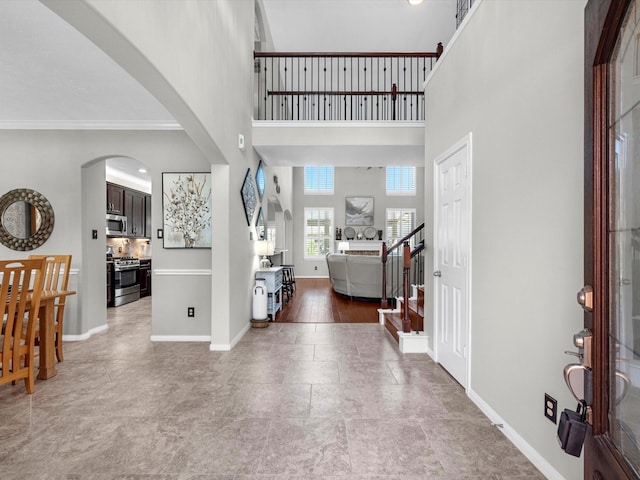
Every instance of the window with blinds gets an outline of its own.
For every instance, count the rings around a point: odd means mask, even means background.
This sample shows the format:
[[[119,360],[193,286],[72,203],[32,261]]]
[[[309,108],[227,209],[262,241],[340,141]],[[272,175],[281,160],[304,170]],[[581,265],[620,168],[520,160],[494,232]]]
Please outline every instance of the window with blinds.
[[[328,253],[333,253],[334,208],[308,208],[304,209],[305,228],[304,231],[304,241],[305,245],[304,254],[304,259],[324,259]]]
[[[334,167],[330,166],[304,166],[304,195],[333,195],[334,191]]]
[[[416,166],[390,166],[386,168],[386,195],[416,195]]]
[[[386,208],[386,241],[388,248],[394,245],[401,239],[412,232],[415,227],[416,209],[406,208]]]

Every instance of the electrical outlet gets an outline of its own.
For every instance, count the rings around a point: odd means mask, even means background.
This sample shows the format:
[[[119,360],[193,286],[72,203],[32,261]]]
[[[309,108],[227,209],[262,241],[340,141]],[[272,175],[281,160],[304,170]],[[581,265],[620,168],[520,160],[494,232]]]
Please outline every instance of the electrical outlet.
[[[187,312],[187,316],[190,317],[195,317],[195,314],[194,307],[188,307]]]
[[[545,417],[547,418],[555,424],[556,424],[557,420],[557,400],[552,397],[548,394],[545,393]]]
[[[316,266],[314,266],[314,270],[316,270],[317,272],[318,268],[317,266]]]

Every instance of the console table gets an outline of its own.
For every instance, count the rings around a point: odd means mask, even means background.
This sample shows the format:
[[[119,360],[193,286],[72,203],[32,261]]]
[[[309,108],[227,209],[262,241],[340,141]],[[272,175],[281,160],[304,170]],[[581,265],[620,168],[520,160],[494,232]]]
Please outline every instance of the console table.
[[[267,314],[271,317],[271,320],[275,320],[276,315],[282,308],[282,267],[273,267],[265,269],[260,269],[256,271],[255,278],[264,278],[268,295]]]

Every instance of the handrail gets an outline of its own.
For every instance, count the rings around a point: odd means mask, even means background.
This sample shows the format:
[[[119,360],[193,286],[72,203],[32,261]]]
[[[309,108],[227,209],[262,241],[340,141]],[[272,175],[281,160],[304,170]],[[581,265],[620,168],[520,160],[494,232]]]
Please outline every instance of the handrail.
[[[422,223],[390,248],[387,248],[386,242],[382,243],[381,259],[382,265],[382,279],[381,308],[386,309],[390,307],[387,292],[387,279],[389,275],[387,268],[388,257],[389,253],[401,246],[409,248],[408,259],[403,259],[403,264],[409,261],[409,268],[402,271],[403,279],[403,297],[409,299],[408,288],[404,283],[408,281],[411,259],[419,255],[426,247],[424,239],[421,238],[415,243],[413,251],[410,251],[409,240],[419,234],[424,228],[424,223]],[[392,268],[391,275],[392,296],[396,290],[395,283],[399,278],[400,272],[397,270],[398,266],[396,263],[396,272]],[[414,263],[414,276],[418,279],[422,274],[422,266],[418,258]]]
[[[332,91],[324,90],[320,91],[296,90],[284,90],[280,91],[276,90],[271,90],[266,93],[269,95],[338,95],[342,96],[349,95],[357,96],[356,95],[370,96],[373,95],[386,95],[390,94],[401,95],[424,95],[424,91],[400,91],[396,90],[386,91]]]
[[[436,52],[270,52],[254,51],[254,58],[295,57],[293,58],[309,57],[320,58],[325,57],[329,58],[346,57],[362,58],[375,57],[414,57],[437,58],[442,54],[443,47],[441,41],[438,45]]]
[[[411,333],[411,322],[409,314],[409,298],[408,294],[409,290],[409,273],[411,265],[411,259],[409,243],[408,241],[403,244],[403,300],[402,325],[404,333]]]
[[[424,82],[443,52],[443,47],[440,42],[434,52],[254,52],[255,93],[254,118],[258,120],[306,120],[323,121],[329,120],[380,121],[423,121],[425,117]]]
[[[401,239],[394,245],[392,247],[388,248],[387,252],[389,253],[403,245],[405,241],[409,240],[410,238],[414,236],[420,231],[424,229],[424,223],[423,223],[417,227],[408,234],[406,235]]]

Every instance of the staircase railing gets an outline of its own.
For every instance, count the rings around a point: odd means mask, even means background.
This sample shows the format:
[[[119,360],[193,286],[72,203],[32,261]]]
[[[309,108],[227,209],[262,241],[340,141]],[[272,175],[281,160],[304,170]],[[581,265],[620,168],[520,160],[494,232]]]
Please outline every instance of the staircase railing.
[[[382,278],[381,309],[395,308],[397,293],[402,285],[403,306],[407,310],[404,314],[408,320],[408,301],[410,294],[410,283],[422,285],[424,276],[424,265],[422,253],[425,249],[425,242],[423,236],[424,227],[423,223],[388,249],[386,242],[383,242],[381,255],[382,267]],[[389,256],[401,257],[402,254],[402,261],[389,262]]]
[[[255,91],[254,120],[310,120],[317,121],[334,120],[342,121],[393,120],[424,121],[424,97],[423,84],[444,49],[440,42],[435,52],[387,53],[310,53],[254,52]]]

